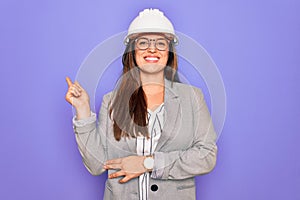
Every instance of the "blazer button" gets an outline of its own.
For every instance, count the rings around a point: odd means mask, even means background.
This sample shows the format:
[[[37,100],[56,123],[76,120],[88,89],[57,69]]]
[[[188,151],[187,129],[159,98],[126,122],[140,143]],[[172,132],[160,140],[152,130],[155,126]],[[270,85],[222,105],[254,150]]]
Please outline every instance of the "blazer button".
[[[154,185],[151,185],[151,190],[155,192],[156,191],[158,190],[158,186],[156,184],[152,184]]]

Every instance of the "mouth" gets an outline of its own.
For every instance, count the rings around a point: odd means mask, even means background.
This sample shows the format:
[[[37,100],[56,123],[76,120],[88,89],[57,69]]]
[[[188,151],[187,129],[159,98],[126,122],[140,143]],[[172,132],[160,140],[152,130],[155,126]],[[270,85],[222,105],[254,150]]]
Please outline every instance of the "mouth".
[[[155,63],[159,61],[160,58],[156,56],[148,56],[144,57],[144,60],[147,62]]]

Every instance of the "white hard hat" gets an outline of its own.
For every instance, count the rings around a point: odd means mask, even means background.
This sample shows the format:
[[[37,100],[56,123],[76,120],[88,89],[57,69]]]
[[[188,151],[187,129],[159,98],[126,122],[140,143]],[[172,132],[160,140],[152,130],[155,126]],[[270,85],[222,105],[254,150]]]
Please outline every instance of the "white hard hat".
[[[164,16],[164,13],[157,9],[146,9],[139,13],[139,14],[131,23],[129,27],[127,35],[124,40],[126,46],[129,42],[129,38],[134,35],[140,33],[164,33],[171,36],[175,44],[178,44],[178,39],[176,35],[172,24],[169,19]]]

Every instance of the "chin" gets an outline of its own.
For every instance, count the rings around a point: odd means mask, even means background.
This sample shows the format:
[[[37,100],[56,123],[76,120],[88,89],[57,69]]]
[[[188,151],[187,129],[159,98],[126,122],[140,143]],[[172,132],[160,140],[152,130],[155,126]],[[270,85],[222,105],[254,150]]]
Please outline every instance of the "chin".
[[[165,66],[159,64],[155,64],[151,63],[152,64],[146,63],[148,64],[145,64],[141,67],[138,68],[144,73],[149,74],[155,74],[162,73],[164,70]]]

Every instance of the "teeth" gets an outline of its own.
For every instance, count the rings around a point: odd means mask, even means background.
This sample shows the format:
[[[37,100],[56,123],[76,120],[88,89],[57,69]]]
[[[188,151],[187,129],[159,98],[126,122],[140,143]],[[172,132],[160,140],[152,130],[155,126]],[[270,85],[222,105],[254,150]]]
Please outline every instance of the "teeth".
[[[153,61],[157,61],[159,59],[156,57],[146,57],[145,60]]]

